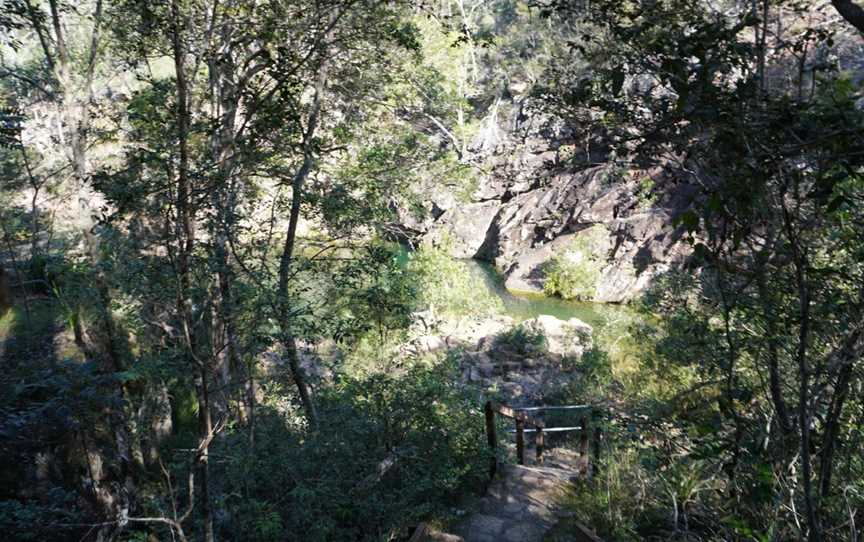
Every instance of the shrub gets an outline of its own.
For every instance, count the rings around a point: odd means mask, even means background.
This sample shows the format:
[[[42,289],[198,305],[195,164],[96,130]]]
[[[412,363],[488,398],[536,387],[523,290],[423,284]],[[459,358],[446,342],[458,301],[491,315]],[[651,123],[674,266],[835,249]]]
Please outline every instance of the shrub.
[[[507,350],[517,355],[523,356],[545,350],[546,346],[546,338],[540,330],[525,324],[520,324],[510,329],[500,333],[494,338],[494,344],[497,349],[502,349]]]
[[[445,247],[449,241],[444,239],[445,248],[424,246],[412,254],[407,268],[417,280],[419,296],[421,306],[446,315],[457,317],[480,316],[503,311],[503,303],[500,298],[490,293],[482,277],[471,271],[466,263],[450,256]]]
[[[480,490],[486,481],[488,457],[484,434],[484,419],[478,399],[456,383],[455,364],[447,362],[433,368],[415,367],[399,374],[392,373],[354,378],[343,376],[334,386],[323,389],[318,397],[321,421],[319,430],[308,434],[274,409],[260,410],[253,453],[246,435],[239,433],[231,437],[226,450],[214,450],[214,456],[234,458],[225,463],[227,486],[221,493],[227,496],[226,508],[233,512],[223,527],[231,533],[230,539],[263,542],[298,538],[311,541],[340,540],[386,540],[405,534],[410,527],[430,517],[443,515],[464,496]]]
[[[602,255],[605,230],[604,226],[596,226],[580,234],[564,254],[555,255],[543,265],[544,283],[544,294],[551,296],[557,296],[570,300],[591,300],[596,294],[596,283],[604,264]]]

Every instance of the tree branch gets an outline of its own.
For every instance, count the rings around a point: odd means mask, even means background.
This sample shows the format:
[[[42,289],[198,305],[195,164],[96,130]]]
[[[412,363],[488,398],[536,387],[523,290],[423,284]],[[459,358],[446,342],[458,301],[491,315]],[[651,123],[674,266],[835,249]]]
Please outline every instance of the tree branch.
[[[834,7],[845,20],[857,28],[860,32],[864,32],[864,9],[851,0],[831,0],[831,2]]]

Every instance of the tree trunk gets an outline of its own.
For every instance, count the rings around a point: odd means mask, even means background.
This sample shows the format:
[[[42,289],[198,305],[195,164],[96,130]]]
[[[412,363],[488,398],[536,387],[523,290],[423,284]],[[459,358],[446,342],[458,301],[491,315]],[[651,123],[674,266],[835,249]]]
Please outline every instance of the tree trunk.
[[[783,396],[779,364],[779,340],[774,314],[771,310],[769,296],[764,267],[757,270],[758,275],[757,280],[758,292],[764,319],[766,324],[768,347],[769,375],[770,383],[769,382],[770,393],[776,416],[777,416],[781,433],[785,439],[791,435],[792,431],[787,405]]]
[[[768,0],[762,0],[761,7],[760,26],[756,27],[757,66],[757,77],[759,85],[759,89],[763,92],[767,90],[766,71],[767,45],[768,20],[770,5]],[[754,11],[758,11],[758,9],[754,0]]]
[[[11,298],[7,276],[2,266],[0,266],[0,317],[4,316],[11,306]]]
[[[311,171],[314,161],[314,146],[313,138],[318,126],[321,103],[327,78],[326,63],[319,68],[315,90],[315,94],[306,129],[303,137],[304,159],[292,182],[292,204],[286,236],[280,260],[279,279],[277,298],[280,325],[283,338],[282,342],[289,360],[289,366],[308,420],[311,426],[317,426],[317,413],[311,397],[303,370],[299,363],[299,357],[296,344],[296,336],[291,324],[288,303],[288,284],[296,238],[296,232],[300,216],[304,183]]]
[[[201,484],[201,492],[200,499],[202,511],[202,520],[204,527],[204,542],[214,542],[215,539],[209,482],[209,444],[212,438],[213,428],[209,397],[208,373],[206,364],[202,364],[200,372],[200,382],[198,386],[199,432],[202,444],[198,456],[198,467]]]
[[[829,364],[835,362],[839,363],[840,367],[834,387],[834,391],[825,426],[822,451],[820,461],[820,480],[819,497],[820,503],[830,494],[833,469],[833,460],[841,425],[841,420],[845,403],[848,398],[855,362],[864,355],[864,332],[859,328],[847,337],[834,359],[829,359]]]
[[[192,189],[189,177],[189,155],[188,144],[191,121],[189,107],[188,83],[185,62],[185,52],[181,37],[183,23],[179,0],[172,0],[171,7],[172,26],[171,31],[173,60],[174,62],[177,106],[178,154],[176,205],[177,215],[176,235],[178,243],[178,310],[183,323],[188,362],[198,368],[196,391],[199,411],[199,438],[198,467],[201,484],[200,502],[205,542],[214,542],[215,538],[209,483],[209,447],[213,429],[210,408],[209,385],[209,355],[198,356],[198,351],[191,295],[190,262],[195,246],[194,209],[190,198]]]
[[[808,352],[810,329],[810,304],[809,289],[806,272],[806,258],[796,250],[796,278],[798,289],[800,311],[799,334],[796,356],[798,367],[799,379],[798,414],[800,434],[801,474],[804,494],[805,507],[809,528],[808,538],[809,542],[819,542],[821,538],[821,530],[818,519],[818,511],[814,500],[812,484],[811,440],[810,426],[811,422],[810,399],[810,371],[807,357]]]
[[[236,193],[234,180],[236,143],[235,124],[239,105],[233,64],[229,53],[220,61],[211,55],[208,60],[210,75],[210,98],[212,102],[212,115],[217,127],[211,137],[211,156],[216,168],[217,177],[213,192],[213,204],[217,212],[217,221],[213,234],[219,296],[217,327],[225,343],[219,347],[218,365],[223,378],[222,387],[227,390],[236,390],[236,394],[228,392],[229,397],[234,395],[238,406],[238,413],[242,423],[246,421],[248,411],[253,408],[251,402],[255,396],[249,393],[247,381],[245,386],[235,388],[233,381],[242,382],[247,379],[241,366],[237,337],[232,281],[233,275],[230,263],[228,246],[233,236],[233,209],[236,202]],[[231,42],[230,29],[226,29],[220,37],[221,44]]]

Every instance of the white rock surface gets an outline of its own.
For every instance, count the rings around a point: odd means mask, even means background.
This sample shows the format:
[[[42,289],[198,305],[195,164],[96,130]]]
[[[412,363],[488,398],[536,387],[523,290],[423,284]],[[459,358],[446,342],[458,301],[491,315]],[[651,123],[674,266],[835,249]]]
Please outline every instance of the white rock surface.
[[[533,319],[525,321],[522,325],[535,329],[546,337],[547,349],[550,353],[566,356],[580,356],[591,347],[591,335],[593,330],[590,325],[576,318],[572,318],[566,321],[562,320],[550,315],[541,315]]]

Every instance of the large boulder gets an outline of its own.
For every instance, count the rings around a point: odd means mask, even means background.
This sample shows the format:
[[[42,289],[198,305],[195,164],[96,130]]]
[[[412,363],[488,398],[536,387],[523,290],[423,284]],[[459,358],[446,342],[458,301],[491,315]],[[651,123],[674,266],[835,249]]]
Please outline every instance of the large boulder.
[[[424,243],[445,248],[454,258],[475,258],[486,239],[487,233],[500,208],[500,203],[494,200],[485,202],[469,204],[448,210],[441,217],[430,229],[424,238]]]

